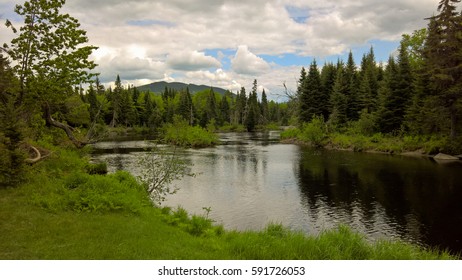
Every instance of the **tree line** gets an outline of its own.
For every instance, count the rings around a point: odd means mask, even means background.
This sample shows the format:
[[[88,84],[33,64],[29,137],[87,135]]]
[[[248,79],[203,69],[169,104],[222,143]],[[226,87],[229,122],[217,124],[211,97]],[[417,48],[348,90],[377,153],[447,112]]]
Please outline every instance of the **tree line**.
[[[454,140],[462,128],[460,121],[461,114],[462,78],[462,13],[457,11],[457,5],[461,0],[441,0],[438,6],[438,14],[429,18],[428,27],[414,32],[410,35],[403,35],[397,55],[392,55],[385,64],[376,62],[373,48],[363,56],[359,66],[355,65],[351,51],[346,63],[340,60],[336,64],[327,63],[320,70],[316,61],[312,62],[308,69],[302,68],[298,85],[295,101],[298,105],[298,118],[300,123],[306,123],[317,117],[321,117],[332,127],[340,130],[353,122],[360,122],[366,126],[363,131],[373,133],[387,133],[396,135],[411,134],[430,134],[447,135]]]
[[[191,94],[188,87],[181,90],[176,90],[166,87],[162,93],[154,93],[147,91],[141,92],[134,86],[123,86],[119,74],[115,81],[115,86],[107,89],[96,79],[85,93],[81,92],[80,96],[81,100],[89,108],[86,116],[81,115],[78,119],[80,123],[72,123],[76,125],[89,125],[96,122],[113,127],[118,126],[130,127],[137,126],[157,129],[168,123],[172,123],[175,115],[180,116],[192,126],[198,125],[205,128],[211,124],[215,127],[230,126],[242,126],[248,131],[253,131],[259,126],[264,126],[271,123],[275,123],[279,125],[287,125],[288,121],[289,111],[286,104],[268,100],[264,89],[261,93],[261,98],[258,97],[257,88],[257,79],[253,83],[253,87],[248,95],[244,87],[235,94],[229,91],[222,95],[214,92],[212,88]]]

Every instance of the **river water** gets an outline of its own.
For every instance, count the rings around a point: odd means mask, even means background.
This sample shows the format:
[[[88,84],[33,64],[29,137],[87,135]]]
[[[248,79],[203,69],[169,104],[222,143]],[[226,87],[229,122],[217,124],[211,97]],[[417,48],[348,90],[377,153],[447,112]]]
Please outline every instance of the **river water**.
[[[425,246],[444,248],[462,254],[462,164],[457,162],[442,164],[429,159],[375,154],[322,150],[279,143],[279,132],[261,133],[234,133],[220,134],[222,144],[211,148],[182,150],[177,153],[191,164],[196,177],[185,177],[173,184],[180,189],[176,194],[167,197],[163,205],[174,207],[181,206],[191,213],[206,215],[204,207],[212,209],[208,216],[228,229],[245,230],[256,230],[264,228],[268,223],[280,223],[295,230],[300,230],[309,234],[317,234],[323,230],[345,224],[362,233],[370,240],[384,239],[399,239]],[[93,161],[107,161],[109,171],[125,170],[138,175],[140,167],[139,159],[153,143],[145,141],[131,140],[101,142],[94,145]]]

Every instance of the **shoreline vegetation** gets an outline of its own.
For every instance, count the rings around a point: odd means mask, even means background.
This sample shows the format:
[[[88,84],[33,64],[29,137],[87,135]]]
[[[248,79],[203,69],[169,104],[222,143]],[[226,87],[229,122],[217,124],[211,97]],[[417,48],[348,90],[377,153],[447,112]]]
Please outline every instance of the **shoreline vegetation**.
[[[453,146],[458,144],[447,137],[434,135],[394,135],[378,133],[366,133],[361,130],[359,122],[354,122],[341,130],[331,128],[320,118],[314,118],[311,122],[307,123],[300,127],[290,127],[281,132],[281,142],[301,145],[305,145],[333,150],[359,152],[376,153],[417,157],[432,157],[436,159],[449,160],[460,160],[457,154],[458,148]]]
[[[273,259],[341,259],[345,260],[386,259],[431,259],[458,259],[459,257],[437,249],[424,248],[398,241],[384,241],[370,242],[346,226],[328,230],[317,236],[311,236],[290,230],[278,224],[271,224],[260,231],[249,231],[239,232],[225,229],[208,218],[208,210],[202,215],[190,215],[180,207],[176,209],[154,206],[145,189],[133,176],[126,172],[102,175],[95,171],[103,168],[88,163],[88,148],[81,150],[73,148],[61,148],[43,143],[38,144],[53,152],[47,159],[28,167],[27,177],[22,184],[15,188],[0,188],[0,216],[9,218],[0,220],[0,259]]]

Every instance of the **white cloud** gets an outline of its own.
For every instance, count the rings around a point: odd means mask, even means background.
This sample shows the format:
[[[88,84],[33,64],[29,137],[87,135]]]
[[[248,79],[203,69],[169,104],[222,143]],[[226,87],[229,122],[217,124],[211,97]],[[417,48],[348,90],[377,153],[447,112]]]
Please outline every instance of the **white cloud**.
[[[270,91],[283,91],[282,82],[295,84],[300,71],[299,67],[280,67],[266,62],[261,56],[292,54],[311,57],[319,57],[342,54],[352,48],[366,44],[374,39],[399,40],[401,35],[426,26],[425,18],[436,12],[437,0],[269,0],[205,0],[197,1],[171,0],[167,1],[155,0],[67,0],[63,10],[77,18],[85,30],[92,44],[101,47],[94,55],[102,79],[113,81],[118,73],[124,79],[138,82],[160,80],[194,81],[212,82],[237,90],[243,85],[250,89],[253,78],[257,78],[259,83]],[[1,18],[18,19],[11,10],[18,0],[0,0]],[[13,34],[0,26],[0,45],[11,40]],[[230,60],[221,50],[238,50]],[[216,53],[215,58],[209,53]]]
[[[265,60],[249,51],[248,46],[244,45],[239,46],[235,55],[233,59],[231,60],[232,68],[235,72],[241,74],[254,75],[264,73],[270,70],[271,68],[270,66]]]
[[[181,52],[173,53],[167,56],[166,62],[171,68],[175,70],[188,71],[211,68],[212,67],[221,67],[221,63],[215,58],[211,56],[206,56],[203,52],[193,51],[185,51]]]

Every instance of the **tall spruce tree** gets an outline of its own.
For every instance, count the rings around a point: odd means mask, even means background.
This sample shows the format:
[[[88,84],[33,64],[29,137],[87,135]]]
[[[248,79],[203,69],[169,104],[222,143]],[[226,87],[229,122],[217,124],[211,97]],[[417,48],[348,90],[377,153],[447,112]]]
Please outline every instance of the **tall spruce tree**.
[[[430,80],[433,87],[436,99],[439,103],[450,116],[450,137],[454,139],[457,135],[458,123],[458,117],[461,111],[462,83],[462,37],[461,33],[462,27],[462,16],[460,12],[457,12],[456,5],[461,0],[441,0],[438,6],[438,10],[439,14],[431,18],[430,21],[429,31],[424,50],[424,55]]]
[[[337,67],[338,67],[336,76],[336,80],[334,85],[332,94],[330,98],[331,114],[328,121],[336,126],[341,126],[345,124],[348,119],[347,115],[348,105],[348,98],[346,94],[348,90],[348,81],[345,75],[345,68],[343,64],[339,62]]]
[[[261,105],[261,122],[264,126],[266,124],[270,121],[269,118],[269,110],[267,96],[264,88],[262,92]]]
[[[323,95],[321,80],[321,76],[317,66],[316,59],[311,63],[308,74],[305,78],[301,77],[302,85],[301,83],[300,102],[300,112],[299,117],[301,122],[310,122],[314,116],[323,116],[323,107],[327,105],[326,99]]]
[[[321,74],[321,79],[323,94],[324,97],[325,95],[325,100],[329,101],[331,96],[332,96],[334,84],[335,84],[337,70],[336,66],[332,63],[326,63],[322,69]],[[326,121],[328,119],[331,112],[331,110],[330,106],[328,102],[324,102],[328,105],[323,107],[322,115]]]
[[[358,95],[358,80],[357,75],[356,66],[354,61],[352,52],[350,50],[347,63],[345,69],[345,73],[344,73],[346,81],[348,85],[345,93],[347,100],[348,105],[347,110],[347,116],[348,120],[357,120],[359,117],[360,107]]]

